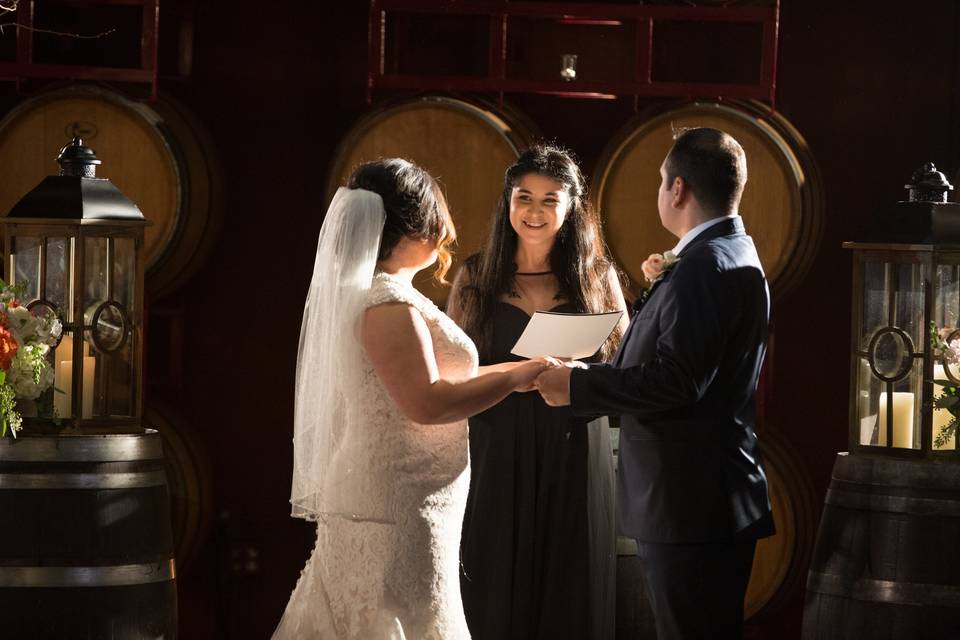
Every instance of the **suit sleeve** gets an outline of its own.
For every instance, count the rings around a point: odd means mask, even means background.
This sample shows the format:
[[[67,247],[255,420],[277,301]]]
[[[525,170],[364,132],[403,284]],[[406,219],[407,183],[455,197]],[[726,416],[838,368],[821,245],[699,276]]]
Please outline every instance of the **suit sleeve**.
[[[662,289],[658,320],[660,325],[655,357],[637,366],[626,368],[604,366],[572,371],[570,384],[572,411],[578,415],[634,415],[640,417],[691,405],[702,397],[715,376],[725,348],[727,323],[724,318],[735,303],[725,285],[723,275],[711,261],[689,259],[691,263],[677,265],[671,276],[671,286]]]

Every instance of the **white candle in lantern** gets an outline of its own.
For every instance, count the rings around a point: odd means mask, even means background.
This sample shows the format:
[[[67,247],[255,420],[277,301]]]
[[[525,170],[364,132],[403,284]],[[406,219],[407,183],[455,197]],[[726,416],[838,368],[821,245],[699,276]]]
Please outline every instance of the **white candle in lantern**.
[[[94,392],[93,394],[96,365],[96,358],[86,355],[83,359],[82,399],[83,409],[83,419],[88,419],[93,417]]]
[[[54,405],[57,416],[61,418],[72,418],[72,385],[73,353],[74,343],[71,335],[65,334],[56,349],[55,387],[54,396]],[[96,358],[84,355],[83,360],[82,385],[82,400],[83,406],[82,419],[93,418],[94,384],[96,369]],[[85,343],[84,344],[83,353],[89,352]]]
[[[68,360],[58,361],[55,373],[55,379],[54,404],[56,416],[60,418],[67,418],[71,417],[72,384],[72,361]]]
[[[955,449],[955,434],[951,434],[946,442],[941,446],[937,446],[935,442],[942,429],[950,423],[953,417],[949,410],[945,409],[934,409],[932,422],[933,426],[932,436],[933,448],[936,450],[951,450]],[[948,380],[942,365],[938,364],[934,364],[933,371],[933,380]],[[934,401],[943,394],[943,385],[934,384],[933,391],[933,395]],[[960,367],[956,366],[951,366],[950,372],[955,378],[960,379]]]
[[[914,394],[910,392],[893,392],[893,446],[899,448],[913,448],[914,404]],[[878,440],[879,446],[887,446],[887,392],[881,392],[879,397]]]

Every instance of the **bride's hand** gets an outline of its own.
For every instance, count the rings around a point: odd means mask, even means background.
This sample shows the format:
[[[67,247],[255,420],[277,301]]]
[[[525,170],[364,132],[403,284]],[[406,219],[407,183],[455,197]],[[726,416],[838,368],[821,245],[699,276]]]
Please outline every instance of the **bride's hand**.
[[[514,386],[514,390],[518,392],[527,392],[534,389],[534,382],[540,373],[548,369],[557,368],[564,364],[555,358],[549,357],[540,357],[519,363],[508,372],[513,378]]]

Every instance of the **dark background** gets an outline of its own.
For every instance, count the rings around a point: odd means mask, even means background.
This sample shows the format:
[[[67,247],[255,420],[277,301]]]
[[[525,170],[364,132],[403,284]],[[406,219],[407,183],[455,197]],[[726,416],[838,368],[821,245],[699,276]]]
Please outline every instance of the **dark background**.
[[[366,110],[367,2],[360,0],[345,2],[260,2],[163,0],[161,11],[161,89],[191,109],[210,135],[223,179],[222,228],[202,268],[177,292],[149,303],[152,309],[176,309],[184,314],[182,375],[173,381],[148,369],[147,400],[163,400],[179,408],[209,453],[216,496],[211,531],[196,560],[179,575],[182,638],[267,638],[276,624],[312,545],[313,527],[288,517],[294,365],[302,306],[326,201],[326,171],[339,140]],[[771,353],[766,421],[788,437],[811,474],[817,502],[822,505],[835,453],[846,448],[851,260],[840,244],[861,234],[873,217],[899,199],[913,170],[931,160],[955,183],[958,159],[957,2],[947,0],[908,3],[865,0],[825,3],[786,0],[781,10],[777,108],[807,140],[821,172],[826,206],[817,257],[804,280],[774,304],[775,345]],[[548,136],[577,151],[590,175],[603,147],[634,113],[633,99],[598,101],[536,96],[506,96]],[[760,615],[748,625],[751,638],[799,638],[803,593],[798,589],[775,615]],[[461,70],[483,67],[485,56],[450,42],[450,57]],[[186,42],[193,42],[192,68],[185,68],[180,52]],[[674,56],[702,55],[692,43]],[[0,85],[5,98],[12,97],[12,85]],[[193,21],[192,38],[182,26]],[[397,95],[380,92],[375,100]]]

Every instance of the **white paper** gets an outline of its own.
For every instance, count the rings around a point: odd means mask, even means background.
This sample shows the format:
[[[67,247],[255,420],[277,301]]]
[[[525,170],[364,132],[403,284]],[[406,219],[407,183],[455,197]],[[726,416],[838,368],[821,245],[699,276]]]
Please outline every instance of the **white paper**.
[[[615,328],[624,312],[618,311],[596,314],[573,314],[537,311],[532,317],[510,353],[528,358],[547,356],[578,359],[591,356],[599,350]]]

